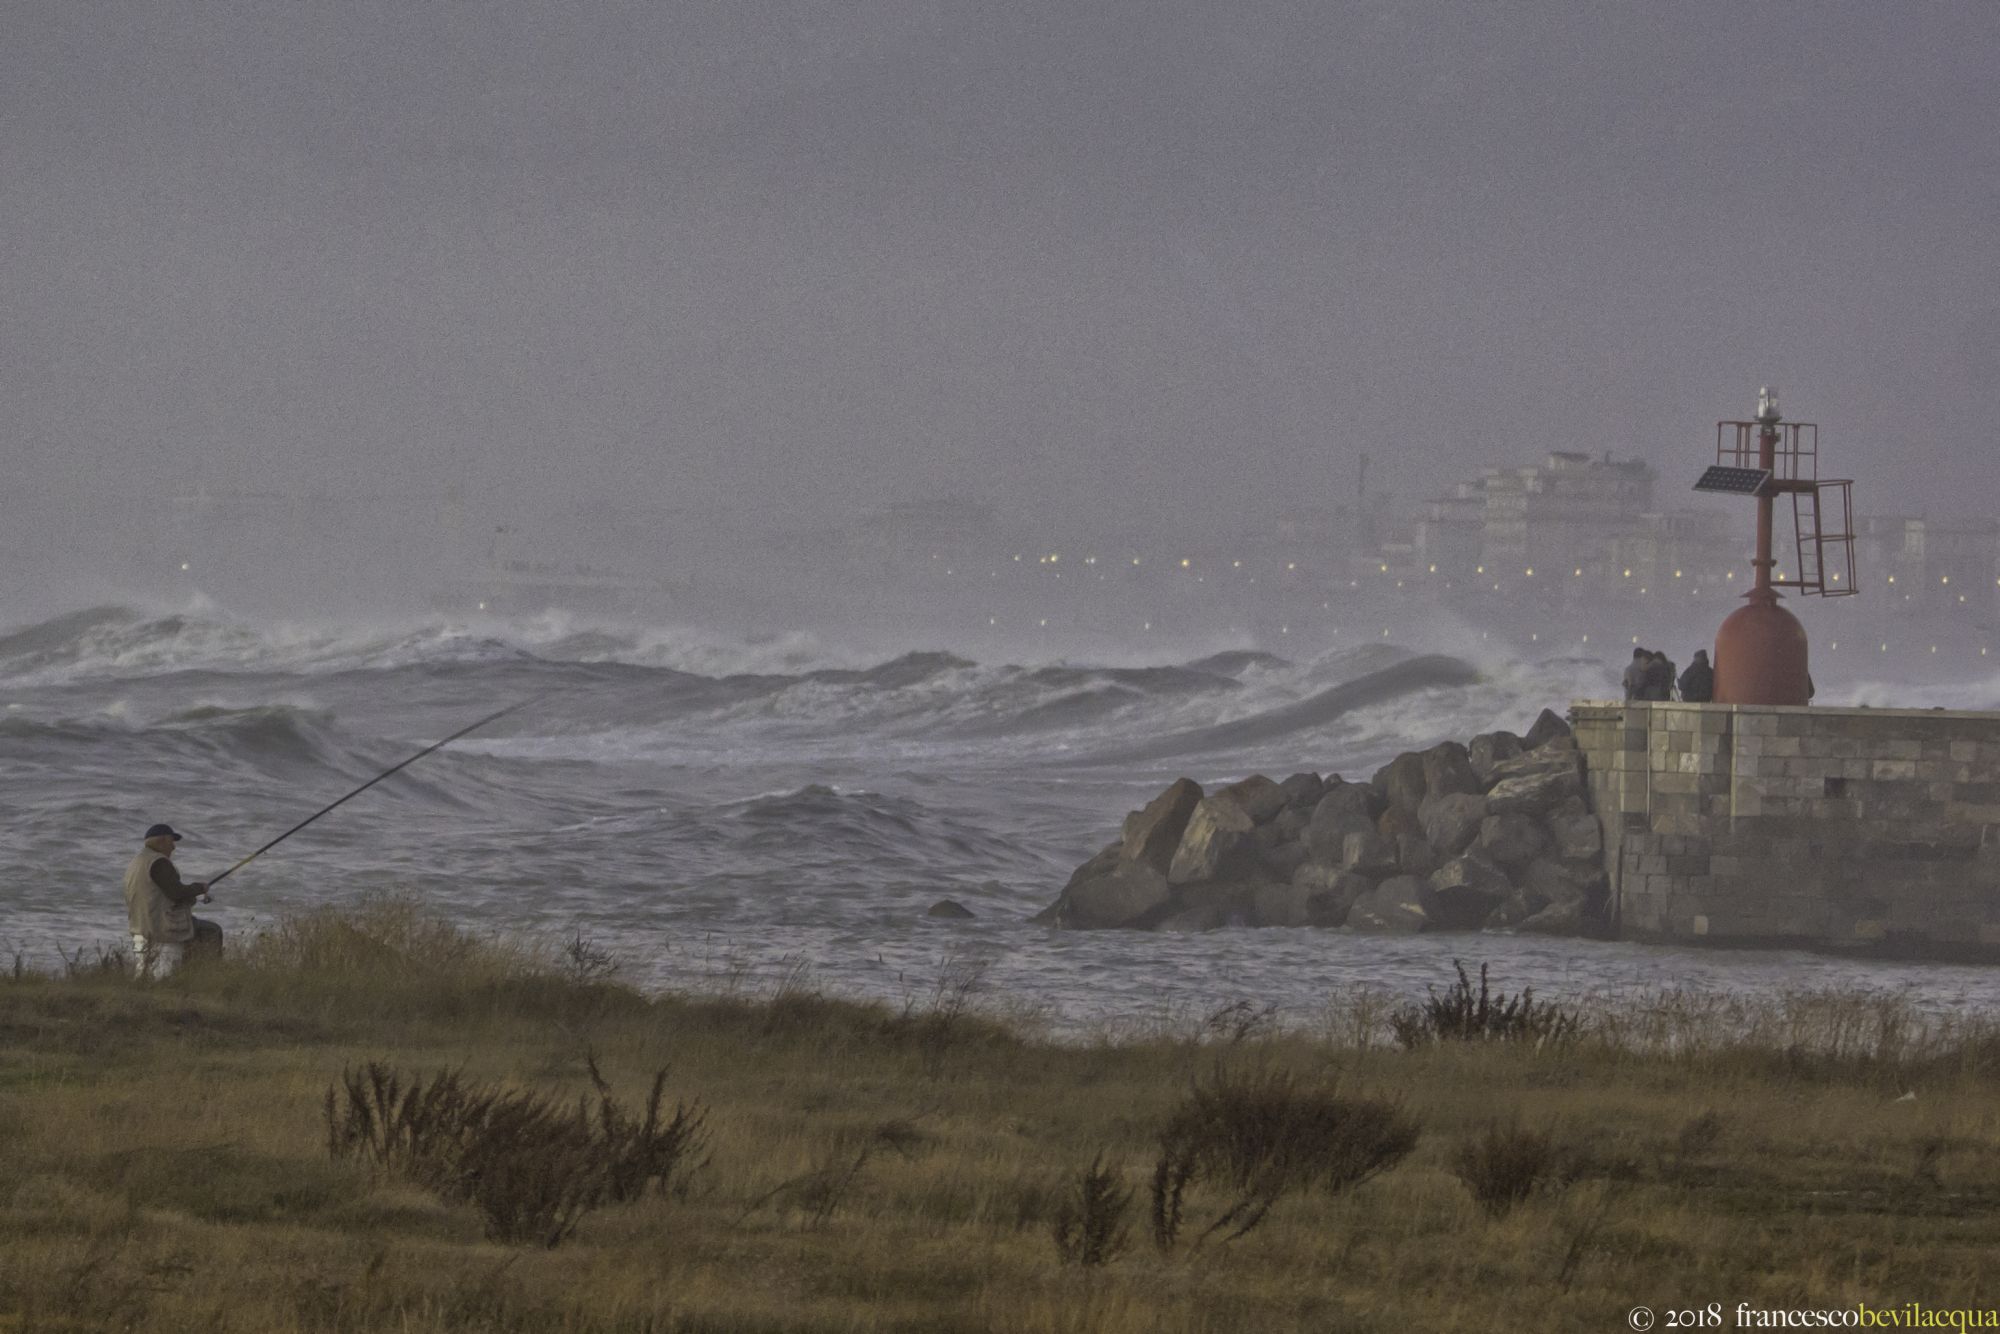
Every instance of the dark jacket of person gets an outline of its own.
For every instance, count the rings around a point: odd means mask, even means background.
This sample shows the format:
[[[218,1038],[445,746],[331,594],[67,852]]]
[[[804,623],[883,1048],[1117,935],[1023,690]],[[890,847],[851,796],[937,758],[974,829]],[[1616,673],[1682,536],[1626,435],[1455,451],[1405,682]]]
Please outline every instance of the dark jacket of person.
[[[1642,700],[1646,698],[1645,689],[1650,667],[1650,659],[1643,650],[1637,650],[1632,661],[1626,668],[1621,679],[1625,700]]]
[[[1645,676],[1645,699],[1656,701],[1672,700],[1675,680],[1675,666],[1663,652],[1652,653],[1651,662]]]
[[[1705,650],[1697,651],[1689,666],[1679,677],[1680,698],[1685,702],[1711,702],[1714,688],[1714,675]]]

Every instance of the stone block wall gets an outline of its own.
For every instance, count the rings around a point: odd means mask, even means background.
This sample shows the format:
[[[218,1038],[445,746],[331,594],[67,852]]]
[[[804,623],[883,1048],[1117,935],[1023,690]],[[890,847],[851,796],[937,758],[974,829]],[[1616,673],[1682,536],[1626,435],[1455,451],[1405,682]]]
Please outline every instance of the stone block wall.
[[[1603,836],[1617,928],[1627,938],[1723,944],[1856,948],[1931,957],[2000,957],[2000,713],[1629,702],[1579,702],[1570,712]]]

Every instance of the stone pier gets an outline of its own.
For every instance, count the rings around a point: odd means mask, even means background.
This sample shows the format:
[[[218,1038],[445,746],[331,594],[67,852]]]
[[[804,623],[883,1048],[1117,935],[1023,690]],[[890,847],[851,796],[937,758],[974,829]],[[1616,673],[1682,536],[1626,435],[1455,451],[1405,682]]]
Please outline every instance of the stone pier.
[[[1797,946],[1940,958],[2000,958],[2000,712],[1579,701],[1569,711],[1602,830],[1617,932],[1628,939],[1749,946]]]

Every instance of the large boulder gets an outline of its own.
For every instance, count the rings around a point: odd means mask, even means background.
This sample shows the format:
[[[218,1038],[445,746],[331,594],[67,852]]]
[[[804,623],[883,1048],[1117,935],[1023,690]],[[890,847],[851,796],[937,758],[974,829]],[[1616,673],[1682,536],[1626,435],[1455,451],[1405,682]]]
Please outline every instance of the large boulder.
[[[1234,868],[1232,858],[1243,846],[1254,825],[1252,818],[1236,799],[1222,792],[1203,798],[1196,804],[1167,872],[1167,880],[1176,885],[1214,879]]]
[[[1600,866],[1563,864],[1544,857],[1531,861],[1519,877],[1522,894],[1537,909],[1551,903],[1582,903],[1589,909],[1600,905],[1608,896],[1608,880]]]
[[[1155,930],[1169,933],[1209,931],[1230,925],[1231,915],[1226,906],[1218,902],[1208,901],[1176,908],[1153,925]]]
[[[1573,739],[1572,729],[1564,719],[1545,707],[1538,716],[1523,739],[1524,749],[1531,751],[1539,749],[1548,742],[1559,738]]]
[[[1573,738],[1555,738],[1533,751],[1524,751],[1517,755],[1495,763],[1491,770],[1491,782],[1495,784],[1514,778],[1550,773],[1581,772],[1582,758]]]
[[[1511,732],[1497,731],[1474,736],[1468,745],[1468,762],[1483,789],[1493,781],[1492,772],[1496,764],[1517,756],[1523,752],[1522,739]]]
[[[1441,865],[1444,859],[1424,837],[1405,834],[1396,839],[1396,868],[1401,874],[1427,876]]]
[[[1288,806],[1271,822],[1271,827],[1276,828],[1284,839],[1297,839],[1302,837],[1311,819],[1311,808]]]
[[[1344,782],[1336,778],[1326,783],[1321,798],[1315,803],[1312,815],[1317,820],[1339,814],[1354,814],[1372,824],[1382,808],[1370,785]]]
[[[1426,794],[1431,797],[1481,792],[1483,785],[1469,762],[1467,748],[1456,741],[1445,741],[1420,753]]]
[[[1059,926],[1088,929],[1133,926],[1167,905],[1173,893],[1166,877],[1149,865],[1117,859],[1108,869],[1072,880],[1058,902],[1056,922]]]
[[[1310,849],[1301,841],[1284,839],[1275,822],[1254,829],[1250,842],[1260,871],[1282,880],[1288,880],[1296,869],[1311,859]]]
[[[1303,837],[1314,858],[1323,862],[1338,863],[1342,856],[1346,838],[1353,833],[1375,829],[1374,821],[1370,815],[1366,788],[1351,783],[1332,786],[1315,806]]]
[[[1398,868],[1398,847],[1396,842],[1373,830],[1350,834],[1345,840],[1341,862],[1343,869],[1366,876],[1377,878],[1394,874]]]
[[[1255,823],[1261,824],[1275,817],[1287,804],[1286,795],[1279,784],[1262,775],[1253,775],[1238,782],[1223,787],[1217,795],[1226,796],[1234,800]]]
[[[1377,831],[1393,841],[1408,837],[1424,838],[1423,825],[1414,811],[1398,807],[1390,807],[1379,816],[1376,822]]]
[[[1514,925],[1513,929],[1518,933],[1557,936],[1575,936],[1583,934],[1589,925],[1589,912],[1581,902],[1553,903]]]
[[[1268,883],[1259,885],[1253,894],[1249,914],[1250,924],[1257,927],[1294,927],[1310,925],[1308,907],[1313,891],[1307,887],[1291,882],[1282,884]]]
[[[1122,856],[1127,860],[1145,864],[1164,874],[1169,868],[1194,810],[1205,794],[1199,785],[1184,777],[1177,780],[1143,808],[1126,816],[1122,833]]]
[[[1347,915],[1346,926],[1357,931],[1406,934],[1423,931],[1430,926],[1428,914],[1421,900],[1426,882],[1414,876],[1394,876],[1354,901]]]
[[[1370,786],[1378,792],[1389,809],[1402,809],[1414,814],[1427,793],[1423,754],[1406,751],[1373,775]]]
[[[1353,904],[1376,888],[1376,882],[1370,878],[1318,863],[1307,863],[1294,873],[1292,885],[1304,893],[1308,924],[1316,926],[1339,926],[1345,922]]]
[[[1526,864],[1546,847],[1547,837],[1538,823],[1524,814],[1515,811],[1487,816],[1482,823],[1479,834],[1471,847],[1474,852],[1503,867]]]
[[[1519,813],[1532,817],[1541,817],[1565,797],[1579,794],[1583,782],[1577,773],[1556,771],[1522,776],[1499,781],[1486,795],[1489,811],[1493,814]]]
[[[1489,860],[1476,854],[1468,854],[1450,860],[1426,880],[1419,899],[1430,918],[1433,930],[1478,930],[1510,894],[1512,887],[1504,871]]]
[[[1487,803],[1483,796],[1467,793],[1455,793],[1447,795],[1427,797],[1419,810],[1419,819],[1426,841],[1444,857],[1454,856],[1464,851],[1479,834],[1481,824],[1487,813]]]
[[[1373,881],[1346,873],[1337,873],[1330,882],[1318,876],[1309,876],[1283,885],[1261,884],[1254,890],[1250,904],[1250,920],[1253,925],[1274,927],[1337,926],[1343,924],[1353,901],[1374,887]]]
[[[1552,854],[1564,862],[1594,865],[1601,864],[1603,849],[1602,831],[1597,817],[1589,814],[1567,814],[1558,812],[1551,815],[1547,822]]]
[[[1278,785],[1284,794],[1287,810],[1296,810],[1308,815],[1326,791],[1326,784],[1318,775],[1310,772],[1301,772],[1289,776]]]

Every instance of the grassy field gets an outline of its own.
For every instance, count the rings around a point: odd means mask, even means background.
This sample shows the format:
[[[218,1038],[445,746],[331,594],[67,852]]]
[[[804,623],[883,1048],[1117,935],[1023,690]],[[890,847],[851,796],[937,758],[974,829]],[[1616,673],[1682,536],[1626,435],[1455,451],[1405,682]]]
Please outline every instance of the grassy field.
[[[1579,1032],[1541,1040],[1394,1040],[1376,997],[1334,997],[1318,1031],[1277,1033],[1245,1009],[1190,1033],[1059,1044],[978,1016],[953,985],[900,1010],[827,1000],[798,985],[762,998],[647,997],[619,985],[595,952],[473,940],[394,901],[291,921],[220,963],[145,987],[93,966],[0,979],[0,1330],[386,1330],[1601,1331],[1625,1328],[1630,1308],[1687,1309],[1784,1308],[2000,1307],[1992,1259],[2000,1208],[2000,1031],[1923,1021],[1891,1002],[1818,994],[1757,1007],[1682,995],[1580,1016]],[[423,1081],[449,1070],[471,1089],[545,1095],[569,1156],[525,1186],[437,1149],[428,1160],[330,1151],[329,1092],[371,1063]],[[592,1206],[589,1126],[603,1127],[593,1059],[632,1129],[664,1067],[663,1116],[683,1104],[698,1132],[634,1197]],[[497,1236],[492,1191],[572,1188],[576,1230],[554,1247]],[[1155,1242],[1154,1179],[1176,1162],[1185,1170],[1182,1222],[1170,1247]],[[526,1139],[509,1164],[539,1162]]]

